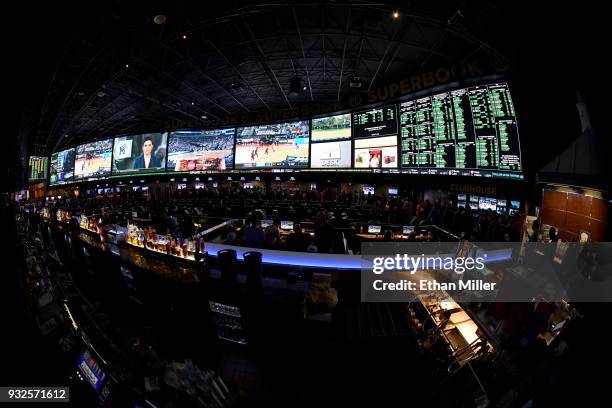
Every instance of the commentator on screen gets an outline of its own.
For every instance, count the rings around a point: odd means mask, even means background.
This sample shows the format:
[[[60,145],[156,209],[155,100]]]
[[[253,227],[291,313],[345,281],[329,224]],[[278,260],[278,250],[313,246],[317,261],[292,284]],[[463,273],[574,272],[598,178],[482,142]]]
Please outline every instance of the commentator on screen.
[[[138,156],[135,160],[134,165],[134,169],[150,168],[161,167],[162,165],[161,160],[153,154],[154,146],[153,141],[151,137],[146,137],[143,142],[142,150],[142,154]]]

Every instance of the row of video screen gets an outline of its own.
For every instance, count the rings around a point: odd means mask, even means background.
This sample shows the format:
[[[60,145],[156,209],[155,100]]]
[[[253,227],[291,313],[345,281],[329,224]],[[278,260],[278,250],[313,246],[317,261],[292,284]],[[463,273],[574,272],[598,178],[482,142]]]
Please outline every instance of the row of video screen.
[[[49,165],[49,180],[51,185],[115,175],[155,172],[200,172],[236,169],[396,169],[400,168],[418,171],[422,174],[455,174],[452,169],[478,173],[507,171],[521,174],[520,151],[513,106],[509,96],[507,84],[492,84],[464,89],[383,107],[313,119],[235,128],[207,130],[179,130],[170,132],[120,136],[97,141],[53,153]],[[35,177],[42,178],[40,170]],[[444,169],[450,169],[451,173],[444,173]]]

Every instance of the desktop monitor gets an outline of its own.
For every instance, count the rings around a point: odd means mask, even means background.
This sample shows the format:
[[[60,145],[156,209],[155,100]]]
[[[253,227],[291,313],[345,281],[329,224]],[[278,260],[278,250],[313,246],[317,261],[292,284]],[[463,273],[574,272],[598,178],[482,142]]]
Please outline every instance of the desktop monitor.
[[[498,199],[497,204],[498,207],[506,207],[507,205],[507,200],[503,199]]]
[[[371,234],[379,234],[381,231],[381,226],[379,225],[369,225],[368,228],[368,233]]]
[[[293,221],[281,221],[281,229],[286,230],[292,230],[294,226],[294,225]]]
[[[500,214],[501,215],[505,213],[506,212],[506,208],[504,207],[502,207],[498,205],[496,210],[497,214]]]
[[[403,226],[402,230],[402,234],[404,235],[408,235],[414,232],[414,226]]]
[[[470,204],[469,205],[471,210],[478,210],[478,203],[470,202]]]
[[[265,219],[261,221],[261,228],[266,228],[274,223],[269,219]]]
[[[149,189],[149,187],[147,186],[143,186],[142,189],[143,193],[144,191],[148,191]]]
[[[364,186],[363,189],[363,193],[367,195],[368,194],[374,194],[374,187],[372,186]]]
[[[315,183],[311,183],[310,186],[310,190],[316,190],[317,188],[317,184]]]
[[[200,183],[195,183],[195,189],[203,189],[204,187],[204,183],[198,182]]]
[[[478,203],[479,201],[479,196],[472,195],[471,197],[470,195],[470,202],[474,203]]]
[[[511,200],[511,206],[512,208],[517,210],[520,209],[520,201],[518,200]]]
[[[457,203],[457,207],[460,208],[465,208],[466,206],[466,202],[464,201],[460,201]]]
[[[396,188],[389,188],[388,190],[388,194],[391,195],[398,195],[398,189]]]
[[[243,182],[243,187],[246,189],[251,189],[253,188],[253,184],[249,182],[245,182],[244,184]]]
[[[459,194],[457,197],[458,201],[466,201],[466,194]]]
[[[177,185],[177,189],[179,190],[186,189],[187,185],[186,183],[178,183]]]
[[[510,216],[514,216],[518,215],[518,210],[513,208],[510,208],[509,210],[509,214]]]

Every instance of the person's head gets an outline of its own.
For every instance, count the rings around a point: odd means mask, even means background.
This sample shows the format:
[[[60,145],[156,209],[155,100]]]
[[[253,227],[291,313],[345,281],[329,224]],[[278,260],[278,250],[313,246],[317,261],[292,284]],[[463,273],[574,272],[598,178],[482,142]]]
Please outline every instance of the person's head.
[[[278,228],[280,228],[281,222],[279,219],[274,219],[273,221],[273,225]]]
[[[549,237],[551,238],[555,238],[556,236],[556,229],[553,227],[552,226],[549,230]]]
[[[301,225],[299,223],[295,223],[293,229],[294,232],[299,234],[300,232],[301,234]]]
[[[153,141],[151,137],[148,136],[144,138],[142,148],[144,155],[151,155],[154,147],[154,145]]]

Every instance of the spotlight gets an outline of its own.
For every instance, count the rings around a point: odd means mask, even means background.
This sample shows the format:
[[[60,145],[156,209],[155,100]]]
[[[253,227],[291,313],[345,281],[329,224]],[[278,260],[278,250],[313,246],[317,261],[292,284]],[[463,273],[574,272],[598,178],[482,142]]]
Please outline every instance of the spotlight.
[[[394,11],[392,15],[394,19],[398,19],[400,15],[399,11],[395,10],[397,11]]]
[[[129,68],[129,64],[125,64],[125,68]]]
[[[207,116],[206,115],[202,115],[201,118],[202,119],[207,119]]]

